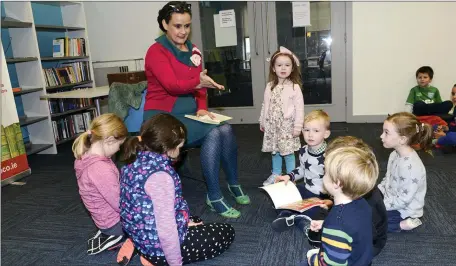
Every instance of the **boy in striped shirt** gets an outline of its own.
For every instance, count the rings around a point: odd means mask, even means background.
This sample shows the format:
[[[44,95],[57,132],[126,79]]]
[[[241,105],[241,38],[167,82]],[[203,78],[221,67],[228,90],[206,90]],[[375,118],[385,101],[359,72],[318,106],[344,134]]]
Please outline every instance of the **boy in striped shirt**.
[[[362,196],[372,190],[376,183],[379,171],[378,165],[374,153],[352,146],[336,148],[326,155],[325,162],[325,174],[323,178],[323,184],[326,191],[334,197],[334,205],[328,214],[324,221],[313,220],[311,223],[310,229],[314,231],[322,230],[321,243],[320,249],[312,249],[307,252],[308,265],[345,265],[366,266],[370,264],[373,258],[372,243],[372,212],[371,208],[367,202]]]

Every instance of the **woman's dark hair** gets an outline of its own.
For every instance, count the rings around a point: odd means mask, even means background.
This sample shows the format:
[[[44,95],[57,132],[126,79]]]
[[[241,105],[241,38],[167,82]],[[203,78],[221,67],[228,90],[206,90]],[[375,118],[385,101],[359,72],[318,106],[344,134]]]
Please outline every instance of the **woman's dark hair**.
[[[140,131],[140,135],[137,137],[130,137],[123,145],[122,161],[123,161],[129,164],[135,161],[137,152],[142,151],[149,151],[162,154],[177,147],[181,142],[185,140],[187,132],[183,123],[173,116],[169,114],[162,113],[154,116],[142,124]]]
[[[166,33],[167,32],[164,28],[162,24],[162,20],[164,20],[168,24],[171,19],[172,14],[174,13],[178,13],[182,14],[187,13],[191,16],[192,16],[191,8],[191,4],[186,3],[188,2],[180,1],[170,1],[172,2],[168,2],[159,12],[158,15],[157,20],[159,27],[162,31]]]

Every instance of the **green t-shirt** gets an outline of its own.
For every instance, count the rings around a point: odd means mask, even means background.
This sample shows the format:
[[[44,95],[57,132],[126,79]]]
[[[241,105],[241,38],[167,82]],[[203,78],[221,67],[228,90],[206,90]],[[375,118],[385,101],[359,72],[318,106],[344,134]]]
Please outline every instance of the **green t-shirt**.
[[[413,104],[418,101],[422,101],[426,103],[426,104],[437,103],[441,103],[442,101],[440,94],[438,89],[432,86],[429,86],[424,88],[417,86],[416,86],[411,89],[406,101],[406,103]]]

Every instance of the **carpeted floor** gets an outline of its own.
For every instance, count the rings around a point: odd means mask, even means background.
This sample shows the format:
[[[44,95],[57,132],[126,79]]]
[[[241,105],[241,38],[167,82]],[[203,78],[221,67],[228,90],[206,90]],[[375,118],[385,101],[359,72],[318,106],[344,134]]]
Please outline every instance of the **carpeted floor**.
[[[70,144],[59,147],[59,155],[38,155],[29,157],[32,175],[22,180],[28,183],[24,186],[7,186],[2,188],[1,211],[1,259],[3,265],[116,265],[115,260],[116,253],[108,251],[94,256],[86,256],[86,240],[94,233],[95,228],[80,199],[73,169],[73,159]],[[274,233],[270,227],[270,223],[275,217],[275,213],[268,198],[258,187],[269,174],[271,166],[270,155],[261,153],[262,135],[258,129],[258,125],[234,125],[239,145],[239,173],[240,181],[252,199],[252,205],[236,207],[243,213],[239,219],[229,221],[235,227],[236,239],[230,249],[219,257],[209,261],[199,263],[199,265],[295,265],[305,258],[305,253],[309,247],[304,235],[297,230],[291,230],[282,234]],[[373,265],[455,265],[456,253],[452,251],[456,245],[456,208],[453,201],[456,197],[456,187],[453,180],[456,179],[456,154],[444,154],[435,151],[434,158],[426,154],[421,154],[427,170],[428,188],[423,225],[412,232],[389,235],[388,243],[383,251],[374,261]],[[333,123],[332,137],[343,135],[353,135],[362,138],[372,146],[378,158],[381,168],[380,178],[384,175],[389,152],[382,147],[379,139],[381,124],[355,124]],[[211,212],[204,204],[205,187],[204,183],[183,177],[184,196],[189,203],[192,213],[200,216],[207,221],[228,221]],[[189,163],[194,177],[201,178],[198,151],[191,151]],[[227,193],[226,183],[222,181],[225,194],[233,204]],[[137,256],[130,265],[140,265]]]

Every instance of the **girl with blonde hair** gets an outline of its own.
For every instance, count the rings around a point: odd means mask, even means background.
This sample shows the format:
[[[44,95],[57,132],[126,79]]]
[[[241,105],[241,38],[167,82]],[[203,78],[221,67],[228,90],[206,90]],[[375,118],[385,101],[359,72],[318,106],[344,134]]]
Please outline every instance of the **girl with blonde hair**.
[[[118,246],[122,240],[124,235],[120,221],[120,211],[119,207],[120,195],[120,189],[119,172],[111,157],[117,152],[128,135],[128,131],[122,120],[114,114],[108,113],[96,117],[92,122],[88,130],[78,137],[74,142],[72,148],[74,155],[76,159],[74,164],[80,196],[86,208],[88,209],[95,224],[99,230],[93,238],[89,239],[87,254],[92,255],[97,254],[107,249],[112,249]]]

